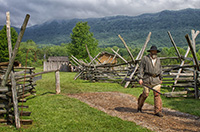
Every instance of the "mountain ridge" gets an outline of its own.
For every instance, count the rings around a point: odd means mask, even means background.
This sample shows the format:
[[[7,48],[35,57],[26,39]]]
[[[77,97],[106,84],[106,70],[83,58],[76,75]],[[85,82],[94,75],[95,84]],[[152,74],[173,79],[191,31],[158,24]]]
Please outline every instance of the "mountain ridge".
[[[197,30],[200,28],[200,9],[194,9],[189,8],[175,11],[169,10],[165,10],[160,12],[154,13],[147,13],[136,16],[126,16],[122,15],[99,18],[95,18],[79,19],[78,18],[72,19],[65,19],[48,21],[44,23],[39,25],[35,25],[27,28],[22,41],[26,41],[30,39],[34,41],[38,44],[55,44],[68,43],[71,41],[70,36],[70,32],[71,34],[73,29],[77,22],[81,21],[85,22],[86,20],[91,28],[90,31],[93,32],[94,36],[99,42],[99,47],[110,47],[114,46],[123,47],[123,45],[118,37],[119,33],[124,39],[130,47],[141,47],[144,43],[147,36],[149,32],[152,32],[151,40],[149,45],[154,44],[161,47],[168,47],[172,46],[169,38],[166,31],[170,31],[174,39],[176,43],[177,41],[177,46],[181,47],[188,46],[184,37],[186,34],[190,34],[192,29]],[[195,43],[200,43],[198,39]],[[19,32],[19,28],[15,29]]]

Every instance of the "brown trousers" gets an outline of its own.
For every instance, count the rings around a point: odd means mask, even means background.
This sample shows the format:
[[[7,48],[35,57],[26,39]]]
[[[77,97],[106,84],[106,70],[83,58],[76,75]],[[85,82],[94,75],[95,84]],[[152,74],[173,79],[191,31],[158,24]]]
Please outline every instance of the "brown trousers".
[[[160,96],[161,95],[156,92],[154,92],[154,113],[157,113],[162,111],[162,101]],[[138,108],[141,108],[141,110],[143,106],[145,101],[149,94],[150,90],[150,89],[144,86],[143,93],[139,96],[138,101]],[[151,87],[157,91],[160,92],[161,85],[157,85],[153,87],[151,86],[149,87]]]

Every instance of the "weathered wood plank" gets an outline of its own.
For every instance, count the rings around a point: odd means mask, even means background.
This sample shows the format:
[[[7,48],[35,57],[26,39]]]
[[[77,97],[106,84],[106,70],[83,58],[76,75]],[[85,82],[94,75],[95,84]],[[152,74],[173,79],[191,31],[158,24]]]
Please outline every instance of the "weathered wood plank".
[[[22,92],[21,94],[18,94],[18,99],[22,99],[32,95],[32,94],[28,92],[29,93],[25,92],[27,93]]]
[[[194,88],[194,85],[187,84],[183,85],[185,84],[178,84],[171,86],[173,87],[177,87],[190,88]]]
[[[9,57],[11,60],[12,53],[12,49],[11,38],[10,25],[10,12],[6,12],[6,23],[7,37],[8,45]]]
[[[119,35],[117,36],[120,38],[128,52],[133,62],[135,62],[135,60],[127,45],[126,44],[126,43],[123,38]]]
[[[185,97],[185,98],[189,96],[187,95],[164,95],[169,98],[172,97],[170,98],[174,97],[173,98]]]
[[[30,116],[31,114],[31,112],[25,111],[20,111],[20,116]]]
[[[8,112],[5,110],[0,109],[0,114],[6,114]]]
[[[7,92],[12,89],[9,89],[11,88],[6,87],[0,87],[0,92]]]
[[[197,29],[196,33],[195,30],[191,30],[192,39],[192,43],[194,48],[195,54],[196,52],[196,44],[195,40],[199,33],[200,33]]]
[[[168,30],[168,34],[172,43],[174,47],[176,52],[177,52],[178,57],[180,61],[182,60],[181,57],[181,55],[172,37],[170,32]]]
[[[74,80],[76,80],[84,71],[83,69],[82,72],[81,70],[77,76],[75,76]]]
[[[199,77],[198,72],[194,72],[194,85],[195,95],[195,99],[199,99],[200,94],[199,91],[200,93],[198,86],[198,75]]]
[[[5,119],[0,119],[0,123],[7,123],[7,120]]]
[[[24,99],[19,99],[18,102],[26,102],[28,100]]]
[[[15,69],[24,69],[35,70],[35,67],[15,67]]]
[[[180,91],[176,92],[171,92],[165,93],[163,94],[167,97],[193,97],[195,96],[190,94],[192,93],[189,91]]]
[[[175,76],[179,75],[180,76],[193,76],[193,73],[169,73],[169,75]]]
[[[13,71],[11,71],[11,81],[12,87],[11,85],[12,94],[13,106],[14,110],[15,124],[17,129],[19,129],[21,127],[20,122],[19,114],[18,105],[17,93],[16,88],[16,83]]]
[[[190,50],[193,56],[193,58],[197,67],[196,67],[198,71],[200,71],[199,64],[198,60],[193,47],[192,43],[188,34],[185,36],[185,37],[187,41],[190,48]]]
[[[33,121],[34,120],[26,119],[21,119],[20,122],[21,124],[26,125],[31,125]]]
[[[56,88],[56,94],[59,94],[61,92],[60,85],[60,75],[59,71],[56,71],[55,74]]]
[[[7,94],[0,94],[0,98],[3,99],[7,99],[9,98],[5,95]]]
[[[195,80],[191,77],[192,78],[175,78],[172,80],[183,81],[187,81],[185,80],[189,81],[193,81]]]

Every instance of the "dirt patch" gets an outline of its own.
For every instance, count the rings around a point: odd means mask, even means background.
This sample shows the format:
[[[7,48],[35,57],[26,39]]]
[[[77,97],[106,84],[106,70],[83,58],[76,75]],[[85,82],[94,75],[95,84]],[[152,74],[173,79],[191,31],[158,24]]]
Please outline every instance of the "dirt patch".
[[[153,112],[153,106],[146,103],[145,104],[143,108],[143,113],[137,113],[137,98],[131,95],[117,92],[98,92],[94,93],[89,93],[75,94],[67,95],[70,97],[79,99],[81,101],[86,103],[92,107],[96,108],[112,116],[116,116],[124,120],[126,120],[134,122],[138,125],[142,126],[154,131],[173,132],[177,131],[194,132],[200,132],[200,117],[180,112],[166,108],[163,108],[163,111],[164,117],[160,117],[154,116]]]

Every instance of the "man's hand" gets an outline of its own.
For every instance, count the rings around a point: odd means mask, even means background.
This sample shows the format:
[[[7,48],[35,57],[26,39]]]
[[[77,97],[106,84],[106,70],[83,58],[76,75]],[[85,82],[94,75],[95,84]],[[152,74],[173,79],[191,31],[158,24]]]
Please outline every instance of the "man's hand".
[[[162,81],[160,81],[160,84],[162,84]]]
[[[143,84],[143,80],[141,78],[139,81],[140,86],[141,85]]]

